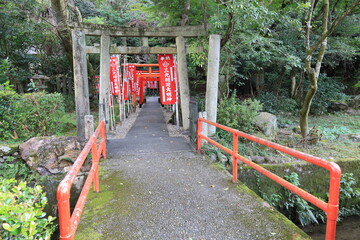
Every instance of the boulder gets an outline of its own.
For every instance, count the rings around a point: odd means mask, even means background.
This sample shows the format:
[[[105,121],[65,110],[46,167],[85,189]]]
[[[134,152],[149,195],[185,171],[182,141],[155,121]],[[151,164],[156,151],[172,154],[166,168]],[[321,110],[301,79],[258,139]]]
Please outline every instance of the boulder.
[[[331,102],[327,110],[332,113],[342,111],[346,111],[349,107],[346,103],[338,102]]]
[[[360,115],[360,110],[357,110],[352,108],[348,108],[346,111],[347,114],[354,116]]]
[[[275,137],[277,134],[278,129],[277,126],[277,118],[275,115],[265,112],[261,112],[255,119],[255,125],[267,136],[271,137]]]
[[[337,138],[338,140],[343,141],[349,140],[353,142],[360,142],[360,134],[340,134]]]
[[[349,137],[350,141],[355,142],[360,142],[360,134],[350,134]]]
[[[265,163],[266,162],[265,157],[261,156],[251,156],[250,158],[253,162],[261,164],[261,163]]]
[[[67,167],[72,165],[80,153],[85,143],[76,137],[57,137],[53,136],[51,137],[35,137],[30,139],[24,143],[19,146],[20,150],[21,157],[27,164],[30,168],[36,171],[42,175],[48,175],[59,174],[63,173],[63,169]]]
[[[18,151],[19,145],[17,144],[1,144],[0,147],[0,157],[4,156],[8,156],[12,155],[16,152]]]
[[[349,106],[352,108],[357,109],[355,110],[360,110],[360,95],[358,95],[354,97],[349,100],[348,101]]]

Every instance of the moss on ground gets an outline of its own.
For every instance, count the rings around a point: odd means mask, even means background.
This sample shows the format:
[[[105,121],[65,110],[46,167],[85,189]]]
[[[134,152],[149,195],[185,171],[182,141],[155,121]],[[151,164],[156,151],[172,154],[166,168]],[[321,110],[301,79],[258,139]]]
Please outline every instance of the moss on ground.
[[[83,214],[81,218],[81,222],[76,232],[75,240],[102,239],[108,238],[104,234],[108,235],[110,229],[101,229],[100,227],[103,222],[108,220],[112,215],[123,216],[127,215],[132,208],[129,202],[129,197],[132,193],[132,188],[130,183],[121,178],[121,173],[113,173],[107,176],[105,171],[101,168],[100,173],[100,192],[96,193],[91,191],[88,196]],[[118,229],[116,229],[117,239],[124,239]]]
[[[275,236],[276,233],[272,233],[274,238],[277,239],[301,240],[306,239],[310,239],[310,237],[296,226],[296,225],[275,209],[273,207],[264,204],[263,206],[255,209],[255,210],[259,214],[265,218],[269,219],[273,222],[277,223],[281,223],[281,227],[280,225],[279,228],[281,236]],[[259,202],[263,202],[265,201],[261,198],[253,191],[244,184],[240,182],[235,186],[238,192],[244,193],[251,196]],[[266,239],[273,238],[269,236],[264,236],[260,239]],[[249,225],[250,227],[254,225],[252,221]]]

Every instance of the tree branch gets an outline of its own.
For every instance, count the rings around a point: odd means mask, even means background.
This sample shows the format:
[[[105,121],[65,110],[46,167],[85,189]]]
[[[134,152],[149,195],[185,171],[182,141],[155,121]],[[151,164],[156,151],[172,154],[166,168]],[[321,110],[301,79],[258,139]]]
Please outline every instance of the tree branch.
[[[331,34],[344,18],[351,13],[354,9],[355,8],[360,5],[360,0],[355,0],[348,10],[343,13],[342,15],[335,19],[335,20],[331,25],[330,29],[325,32],[323,32],[321,36],[315,44],[309,49],[309,53],[312,54],[319,46],[324,40],[326,38]]]

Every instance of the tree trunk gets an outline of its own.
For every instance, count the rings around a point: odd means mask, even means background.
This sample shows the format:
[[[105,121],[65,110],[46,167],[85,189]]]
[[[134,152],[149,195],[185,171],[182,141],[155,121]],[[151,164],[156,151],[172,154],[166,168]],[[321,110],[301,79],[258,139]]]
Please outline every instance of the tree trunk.
[[[295,98],[296,92],[296,69],[292,69],[290,73],[291,85],[291,98]]]
[[[318,87],[317,85],[317,81],[318,79],[316,75],[315,69],[311,68],[309,71],[308,75],[310,83],[310,87],[305,97],[302,108],[300,111],[300,122],[301,134],[303,138],[305,138],[308,132],[308,117],[312,101],[316,93]]]

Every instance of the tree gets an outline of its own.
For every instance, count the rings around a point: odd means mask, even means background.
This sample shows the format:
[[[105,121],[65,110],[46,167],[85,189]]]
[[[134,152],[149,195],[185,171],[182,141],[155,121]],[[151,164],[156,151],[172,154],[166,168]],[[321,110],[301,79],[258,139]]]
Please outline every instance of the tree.
[[[315,9],[318,4],[318,0],[311,0],[306,22],[306,50],[305,67],[308,78],[310,82],[310,86],[304,100],[302,107],[300,111],[300,125],[302,137],[305,138],[307,134],[308,130],[308,117],[312,101],[316,93],[318,86],[318,79],[320,72],[324,56],[327,46],[328,37],[335,29],[345,17],[351,13],[356,7],[360,5],[360,0],[355,0],[347,7],[343,13],[336,18],[334,20],[330,18],[330,7],[329,0],[322,0],[322,6],[318,6],[321,10],[319,16],[322,16],[321,26],[319,26],[317,30],[321,31],[319,38],[313,42],[311,37],[314,30],[313,27],[313,16]],[[312,59],[315,54],[318,54],[314,65]]]

